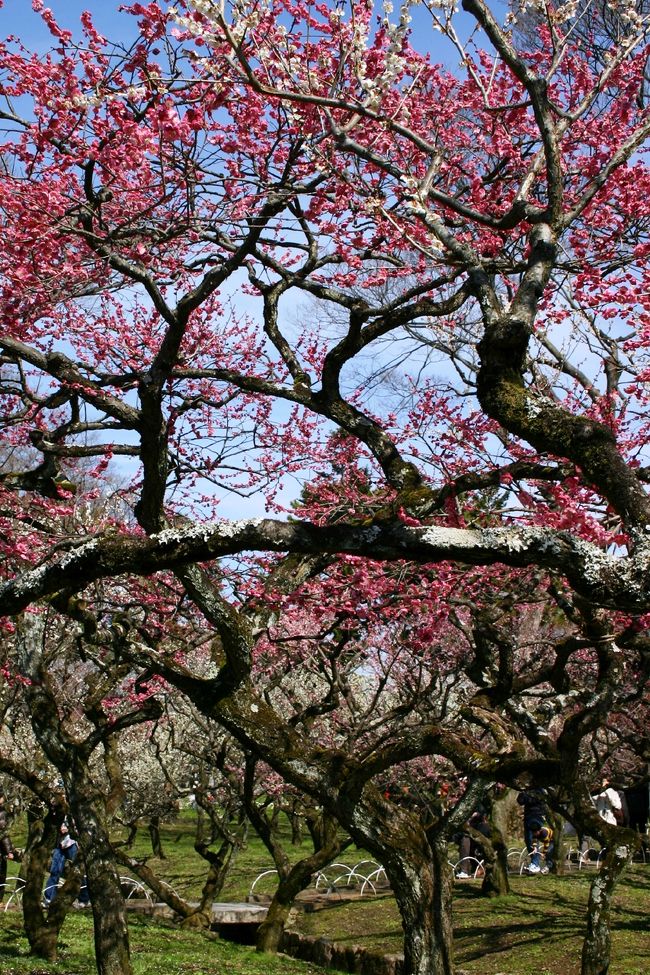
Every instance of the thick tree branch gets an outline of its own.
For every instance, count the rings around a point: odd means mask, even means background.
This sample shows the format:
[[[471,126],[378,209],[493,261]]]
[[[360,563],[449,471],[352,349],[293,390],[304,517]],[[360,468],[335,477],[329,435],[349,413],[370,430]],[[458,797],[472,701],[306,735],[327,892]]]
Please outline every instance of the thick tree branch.
[[[290,552],[309,555],[324,553],[357,555],[379,560],[403,560],[425,563],[451,560],[474,565],[504,564],[515,567],[534,565],[566,575],[576,590],[597,604],[635,612],[645,612],[650,591],[650,557],[622,558],[608,555],[601,549],[566,532],[537,527],[466,529],[435,527],[411,528],[400,523],[376,524],[365,527],[350,525],[317,526],[307,523],[288,523],[266,519],[253,519],[235,522],[197,525],[164,530],[147,538],[103,536],[81,544],[56,561],[25,572],[0,587],[0,612],[8,615],[19,613],[33,601],[53,595],[60,590],[79,591],[98,579],[133,573],[150,575],[165,568],[176,568],[245,551]]]

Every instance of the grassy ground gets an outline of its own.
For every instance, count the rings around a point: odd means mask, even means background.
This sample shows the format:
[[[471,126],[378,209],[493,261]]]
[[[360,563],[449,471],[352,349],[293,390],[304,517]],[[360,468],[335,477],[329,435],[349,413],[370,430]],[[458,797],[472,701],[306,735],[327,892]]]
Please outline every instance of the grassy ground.
[[[247,975],[323,975],[323,970],[308,964],[283,957],[272,957],[256,954],[253,949],[206,937],[200,934],[163,927],[142,916],[132,916],[130,920],[131,952],[135,975]],[[87,912],[71,914],[66,920],[60,945],[59,961],[55,964],[28,957],[28,944],[21,931],[20,915],[7,913],[0,914],[0,975],[96,975],[92,935],[92,921]]]
[[[480,896],[480,882],[457,883],[454,905],[456,957],[458,966],[473,975],[579,975],[586,902],[590,877],[583,872],[576,872],[565,877],[512,877],[512,893],[507,897],[488,900]],[[650,971],[650,944],[648,915],[650,908],[650,866],[634,865],[618,887],[613,914],[613,962],[609,975],[647,975]],[[401,950],[401,928],[393,900],[373,901],[365,900],[303,915],[298,926],[305,933],[326,936],[338,942],[364,945],[393,952]]]
[[[472,975],[578,975],[586,903],[591,875],[583,870],[564,877],[512,877],[512,895],[491,901],[480,897],[478,881],[458,882],[455,889],[454,915],[458,966]],[[131,922],[131,941],[136,975],[223,975],[303,975],[323,971],[312,965],[287,959],[269,959],[250,950],[197,934],[161,927],[135,915]],[[402,933],[394,901],[389,897],[342,902],[333,895],[327,909],[299,915],[295,926],[306,934],[323,935],[334,941],[391,952],[401,951]],[[0,912],[0,975],[95,975],[92,947],[92,922],[87,913],[71,913],[63,929],[61,959],[56,966],[27,958],[28,946],[20,934],[20,915]],[[650,912],[650,865],[634,865],[618,886],[613,914],[614,946],[610,975],[647,975],[650,971],[650,939],[648,935],[648,916]],[[186,813],[175,823],[164,826],[163,841],[166,860],[150,859],[149,864],[188,899],[197,899],[205,874],[205,865],[193,849],[193,819]],[[254,836],[239,855],[220,900],[243,901],[258,873],[273,866],[259,840]],[[141,857],[150,853],[147,834],[142,830],[133,852]],[[353,848],[341,859],[353,865],[364,855]]]

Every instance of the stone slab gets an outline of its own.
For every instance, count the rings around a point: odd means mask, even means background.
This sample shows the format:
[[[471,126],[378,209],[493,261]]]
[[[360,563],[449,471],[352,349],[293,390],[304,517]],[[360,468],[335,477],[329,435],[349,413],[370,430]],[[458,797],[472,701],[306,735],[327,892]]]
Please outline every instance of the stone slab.
[[[211,905],[211,923],[216,925],[227,924],[260,924],[266,916],[268,911],[267,906],[258,904],[230,902],[222,903],[216,902]],[[144,900],[130,899],[126,901],[127,908],[135,911],[160,917],[174,917],[174,913],[169,906],[161,902],[155,903]],[[191,905],[198,908],[198,902]]]

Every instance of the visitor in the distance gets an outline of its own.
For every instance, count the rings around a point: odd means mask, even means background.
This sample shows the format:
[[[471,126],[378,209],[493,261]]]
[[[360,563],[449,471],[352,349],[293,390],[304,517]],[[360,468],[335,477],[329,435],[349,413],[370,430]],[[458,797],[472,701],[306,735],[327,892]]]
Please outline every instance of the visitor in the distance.
[[[70,834],[68,824],[64,821],[61,825],[59,839],[53,853],[50,868],[50,873],[44,891],[43,907],[49,908],[56,896],[60,881],[64,873],[67,862],[75,862],[78,852],[78,844]],[[89,900],[85,877],[76,904],[81,907],[89,907]]]
[[[4,792],[0,791],[0,904],[4,897],[6,889],[8,860],[14,860],[16,857],[16,852],[8,832],[8,818],[5,805],[6,799]]]
[[[537,788],[529,788],[520,792],[517,797],[517,803],[523,807],[524,840],[530,857],[530,862],[526,872],[536,874],[541,872],[541,855],[534,834],[541,826],[546,824],[548,816],[545,798],[545,790]]]

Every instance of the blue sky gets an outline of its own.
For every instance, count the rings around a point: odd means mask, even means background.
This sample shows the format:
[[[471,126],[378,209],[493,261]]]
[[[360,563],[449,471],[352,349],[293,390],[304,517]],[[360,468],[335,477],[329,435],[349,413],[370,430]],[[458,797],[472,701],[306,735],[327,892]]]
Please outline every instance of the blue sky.
[[[82,11],[89,10],[98,29],[110,39],[118,42],[131,40],[135,34],[136,18],[117,10],[125,0],[46,0],[46,5],[52,9],[60,25],[77,32]],[[31,0],[4,0],[4,5],[0,10],[0,36],[5,37],[10,34],[16,35],[32,50],[45,50],[50,47],[53,39],[41,18],[33,12]],[[413,45],[421,51],[431,50],[434,61],[446,61],[451,68],[457,57],[439,35],[431,30],[429,15],[423,5],[413,7]],[[466,36],[473,26],[473,19],[461,12],[455,20],[457,30]],[[503,0],[497,0],[492,5],[493,9],[504,8]],[[394,0],[394,6],[398,9],[398,0]],[[377,2],[378,13],[382,3]]]
[[[137,18],[117,11],[122,0],[46,0],[46,5],[52,9],[59,24],[79,36],[81,15],[84,10],[90,10],[96,26],[109,40],[128,44],[135,38],[137,31]],[[5,0],[0,12],[0,38],[12,34],[18,37],[28,49],[42,53],[57,44],[41,18],[32,9],[31,0]],[[452,68],[458,63],[459,55],[448,46],[438,33],[433,32],[426,9],[421,6],[414,8],[412,42],[421,51],[431,50],[433,61],[444,61]],[[233,495],[225,497],[220,512],[225,517],[241,517],[243,512],[252,515],[265,514],[263,497],[259,495],[246,501]],[[257,304],[238,295],[237,302],[239,307],[253,315],[260,313]],[[282,495],[285,500],[297,496],[298,488],[294,480],[289,480]],[[461,15],[456,28],[466,34],[472,21],[465,15]],[[126,475],[133,465],[118,459],[115,468]],[[377,10],[381,10],[381,3],[377,1]]]
[[[97,28],[113,39],[120,40],[120,33],[125,39],[128,32],[132,32],[135,25],[134,18],[126,14],[116,12],[121,0],[46,0],[46,6],[52,9],[60,25],[76,32],[81,13],[86,10],[91,11]],[[33,12],[31,0],[4,0],[4,6],[0,11],[0,33],[3,37],[13,33],[24,41],[28,47],[43,49],[49,47],[53,39],[41,18]]]

